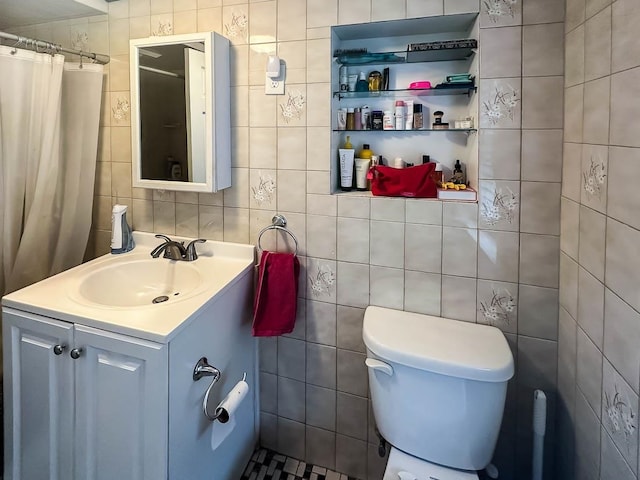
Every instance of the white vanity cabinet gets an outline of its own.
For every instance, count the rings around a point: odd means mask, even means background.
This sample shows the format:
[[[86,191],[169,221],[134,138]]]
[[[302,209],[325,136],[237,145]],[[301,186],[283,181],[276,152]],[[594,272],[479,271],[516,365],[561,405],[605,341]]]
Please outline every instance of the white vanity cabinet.
[[[2,297],[4,381],[5,480],[239,480],[257,444],[259,423],[258,410],[257,345],[251,334],[253,287],[254,246],[211,241],[199,244],[198,259],[188,262],[154,258],[149,254],[159,243],[152,233],[134,232],[136,249],[121,255],[106,255]],[[206,397],[208,414],[242,381],[246,381],[246,394],[236,406],[231,423],[210,422],[202,409]],[[203,358],[220,372],[219,377],[194,375],[194,368]]]
[[[67,351],[57,355],[53,352],[56,346],[67,346],[73,344],[73,324],[4,310],[3,314],[4,410],[5,477],[9,479],[32,478],[36,480],[72,478],[73,446],[67,439],[73,438],[74,412],[74,368]]]
[[[71,479],[167,479],[167,463],[160,459],[166,458],[168,421],[168,349],[165,345],[6,308],[3,312],[4,364],[5,384],[10,386],[5,392],[5,475],[8,480]]]

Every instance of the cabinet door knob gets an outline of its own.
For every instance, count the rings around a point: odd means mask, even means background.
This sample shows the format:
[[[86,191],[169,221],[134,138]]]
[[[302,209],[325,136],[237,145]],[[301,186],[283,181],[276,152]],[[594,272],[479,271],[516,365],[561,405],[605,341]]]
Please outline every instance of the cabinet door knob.
[[[55,355],[61,355],[63,352],[67,347],[66,345],[62,345],[58,344],[60,345],[56,345],[53,347],[53,351]]]
[[[77,359],[81,356],[83,349],[81,348],[75,348],[70,351],[70,355],[72,359]]]

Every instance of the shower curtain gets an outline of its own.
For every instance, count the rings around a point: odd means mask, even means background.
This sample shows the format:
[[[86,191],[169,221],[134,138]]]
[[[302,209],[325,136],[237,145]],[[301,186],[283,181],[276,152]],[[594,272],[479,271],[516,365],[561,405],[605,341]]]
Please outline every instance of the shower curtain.
[[[46,54],[0,46],[0,230],[2,241],[0,252],[0,294],[8,293],[74,266],[82,262],[90,232],[99,125],[103,69],[102,65],[65,63],[63,56]]]

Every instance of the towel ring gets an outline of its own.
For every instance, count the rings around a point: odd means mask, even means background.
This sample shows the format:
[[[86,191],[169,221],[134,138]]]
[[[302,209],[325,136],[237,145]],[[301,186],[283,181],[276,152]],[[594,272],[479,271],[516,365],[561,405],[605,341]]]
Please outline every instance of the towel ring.
[[[297,255],[299,247],[297,238],[290,230],[286,228],[287,222],[286,218],[280,214],[276,214],[272,219],[272,224],[262,229],[258,234],[257,247],[260,250],[264,250],[261,246],[261,239],[264,233],[270,230],[278,230],[283,232],[289,235],[293,240],[295,244],[295,250],[293,254]]]

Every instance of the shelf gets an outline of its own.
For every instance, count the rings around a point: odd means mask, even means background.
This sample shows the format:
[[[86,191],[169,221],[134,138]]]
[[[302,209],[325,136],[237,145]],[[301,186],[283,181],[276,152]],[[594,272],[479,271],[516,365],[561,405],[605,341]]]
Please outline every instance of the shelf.
[[[397,52],[390,52],[364,53],[357,55],[347,55],[349,54],[334,56],[339,65],[352,66],[386,64],[401,64],[406,63],[406,51],[401,51]]]
[[[380,98],[403,96],[441,96],[445,95],[449,96],[456,95],[464,95],[471,96],[471,94],[477,91],[477,87],[466,87],[452,87],[442,88],[420,89],[406,89],[390,90],[376,91],[354,92],[333,92],[333,96],[338,98],[339,100],[345,98]]]
[[[435,197],[433,198],[423,198],[401,197],[379,196],[373,195],[370,190],[364,191],[353,190],[349,191],[343,191],[339,189],[332,192],[332,195],[351,197],[375,198],[400,199],[412,202],[441,202],[466,203],[478,203],[477,196],[475,200],[449,199],[443,199]]]
[[[466,47],[447,48],[382,52],[343,53],[334,56],[338,64],[348,66],[374,65],[389,64],[416,63],[465,60],[471,57],[475,53],[476,48]]]
[[[410,132],[417,133],[427,133],[434,132],[438,133],[445,132],[460,132],[469,134],[477,132],[477,129],[473,128],[469,129],[457,129],[453,128],[443,129],[426,129],[422,129],[400,130],[343,130],[333,129],[333,132],[361,133],[406,133]]]

